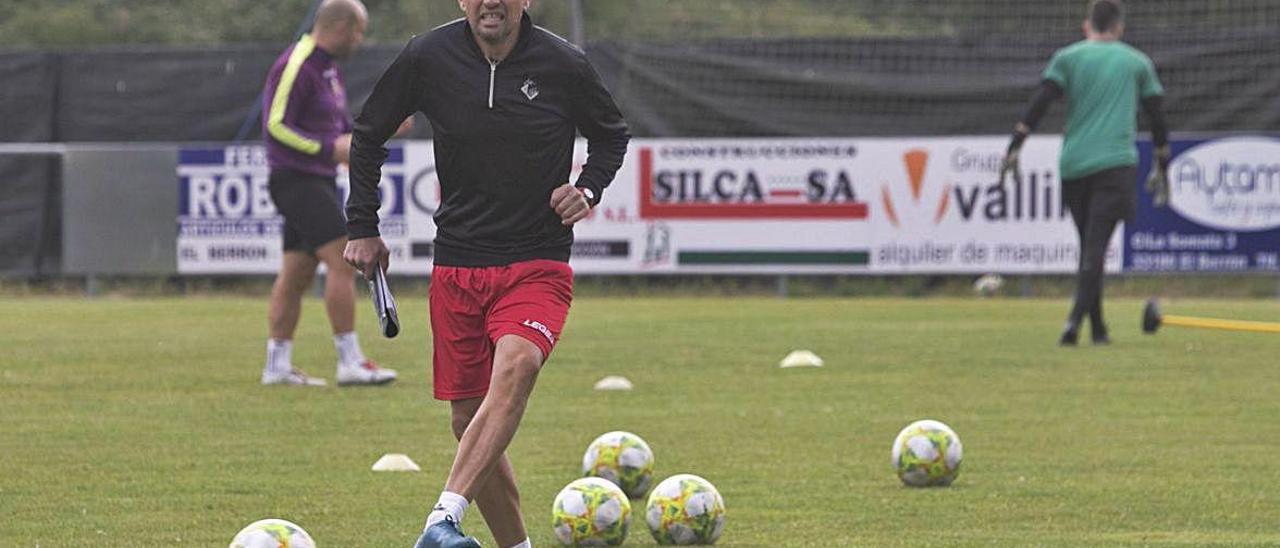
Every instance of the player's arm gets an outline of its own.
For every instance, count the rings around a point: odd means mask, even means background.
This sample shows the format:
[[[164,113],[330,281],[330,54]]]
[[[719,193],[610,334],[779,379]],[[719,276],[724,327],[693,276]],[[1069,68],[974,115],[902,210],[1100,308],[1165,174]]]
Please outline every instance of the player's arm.
[[[1019,176],[1020,168],[1019,164],[1020,150],[1029,134],[1034,131],[1047,112],[1051,104],[1063,96],[1063,89],[1057,82],[1051,79],[1044,79],[1034,93],[1028,106],[1023,116],[1015,125],[1000,173],[999,184],[1003,185],[1005,179],[1008,174],[1012,173],[1016,181]]]
[[[1163,103],[1164,89],[1160,81],[1153,62],[1144,55],[1142,69],[1138,75],[1138,81],[1142,108],[1149,121],[1154,149],[1154,165],[1146,182],[1146,188],[1153,198],[1153,205],[1159,208],[1168,204],[1170,193],[1168,175],[1168,170],[1171,159],[1171,150],[1169,144],[1169,132],[1163,111]]]
[[[1146,188],[1153,198],[1153,202],[1156,207],[1162,207],[1168,203],[1169,197],[1168,171],[1171,158],[1171,149],[1169,143],[1169,132],[1163,111],[1163,95],[1152,95],[1142,99],[1141,106],[1150,124],[1154,153],[1153,157],[1154,165],[1146,184]]]
[[[381,203],[378,191],[382,166],[389,154],[385,144],[418,108],[421,75],[415,67],[413,48],[414,42],[410,42],[378,81],[354,124],[351,146],[350,189],[346,209],[349,242],[343,257],[353,266],[367,275],[372,274],[372,264],[380,264],[386,269],[389,252],[380,237],[378,211]]]
[[[1159,95],[1155,95],[1142,99],[1141,103],[1144,114],[1147,116],[1150,126],[1153,143],[1157,149],[1168,149],[1169,145],[1169,132],[1163,109],[1163,96]]]
[[[314,49],[314,43],[300,42],[295,47],[282,72],[274,90],[271,90],[271,97],[266,118],[267,133],[273,139],[283,145],[308,155],[339,160],[335,153],[337,141],[349,140],[349,136],[322,135],[302,130],[298,123],[302,110],[301,106],[313,98],[317,85],[312,74],[302,70],[303,63]]]
[[[553,192],[551,205],[561,217],[564,225],[571,225],[586,217],[590,209],[600,203],[604,191],[611,183],[624,159],[630,137],[628,126],[610,93],[593,67],[584,57],[579,60],[577,85],[572,90],[571,116],[577,129],[588,141],[588,155],[580,175],[573,186],[566,185]]]

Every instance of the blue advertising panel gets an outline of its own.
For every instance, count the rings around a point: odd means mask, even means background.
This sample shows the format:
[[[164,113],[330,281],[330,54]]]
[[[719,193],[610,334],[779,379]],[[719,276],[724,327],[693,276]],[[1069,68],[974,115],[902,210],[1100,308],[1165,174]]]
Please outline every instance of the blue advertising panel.
[[[1156,208],[1144,184],[1139,184],[1139,201],[1135,222],[1125,224],[1124,269],[1129,272],[1280,272],[1280,139],[1272,136],[1237,136],[1212,139],[1175,141],[1171,143],[1172,159],[1170,166],[1170,201],[1167,207]],[[1140,142],[1139,183],[1145,182],[1152,166],[1153,146],[1148,142]]]
[[[283,219],[278,213],[268,190],[269,169],[264,148],[259,144],[180,149],[178,168],[177,262],[179,273],[273,273],[279,268],[282,252],[281,246]],[[398,249],[407,238],[404,184],[405,174],[403,145],[389,146],[389,155],[383,167],[379,190],[382,204],[379,228],[388,245]],[[345,204],[349,183],[347,169],[340,167],[336,180],[340,202]]]

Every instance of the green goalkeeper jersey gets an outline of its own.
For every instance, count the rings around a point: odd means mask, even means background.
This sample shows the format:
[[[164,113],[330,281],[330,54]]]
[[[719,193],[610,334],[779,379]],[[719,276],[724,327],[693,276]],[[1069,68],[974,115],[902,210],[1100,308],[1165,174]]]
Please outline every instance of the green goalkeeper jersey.
[[[1136,134],[1136,116],[1140,99],[1164,94],[1152,61],[1140,51],[1120,41],[1098,41],[1084,40],[1057,51],[1043,74],[1043,78],[1054,82],[1062,88],[1067,98],[1068,108],[1064,140],[1060,161],[1061,179],[1066,180],[1078,179],[1106,169],[1137,165]]]

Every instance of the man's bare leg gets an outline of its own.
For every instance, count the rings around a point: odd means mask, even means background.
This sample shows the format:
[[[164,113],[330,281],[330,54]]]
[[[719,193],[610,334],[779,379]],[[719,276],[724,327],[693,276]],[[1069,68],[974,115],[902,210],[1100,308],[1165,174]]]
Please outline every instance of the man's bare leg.
[[[446,537],[459,534],[456,523],[460,522],[471,500],[475,500],[495,472],[506,477],[498,481],[511,483],[510,502],[494,499],[498,506],[514,503],[518,513],[518,501],[515,497],[514,474],[510,472],[510,464],[503,456],[518,427],[544,358],[542,351],[533,343],[518,336],[508,335],[499,339],[495,346],[489,390],[460,437],[459,447],[445,489],[427,519],[427,528],[419,541],[419,546],[435,546]],[[460,545],[477,546],[474,540],[468,537]],[[506,536],[515,532],[500,525],[498,529]],[[516,546],[528,546],[526,539],[517,542]],[[494,488],[496,493],[507,490]]]
[[[309,377],[294,368],[291,361],[292,341],[300,316],[303,295],[311,283],[318,263],[310,254],[298,251],[286,251],[283,256],[282,265],[273,286],[268,312],[269,332],[266,361],[262,375],[262,384],[311,385],[316,387],[326,383],[322,379]]]
[[[543,360],[542,351],[530,341],[514,335],[508,335],[500,338],[495,347],[493,367],[489,391],[462,437],[445,489],[463,496],[470,500],[475,498],[479,488],[507,448],[514,436],[524,412]]]
[[[503,453],[488,475],[487,479],[475,493],[474,500],[499,546],[504,547],[513,546],[528,538],[519,504],[520,500],[513,469],[507,456]],[[456,438],[460,441],[483,402],[483,398],[452,401],[452,427]]]
[[[327,243],[316,250],[316,255],[327,267],[324,299],[333,334],[347,333],[354,330],[355,306],[354,274],[355,270],[343,260],[342,254],[348,240],[344,237]]]
[[[273,339],[284,341],[292,340],[300,316],[302,296],[312,282],[318,262],[316,258],[306,253],[298,251],[286,251],[283,255],[282,266],[273,285],[269,307],[269,336]]]

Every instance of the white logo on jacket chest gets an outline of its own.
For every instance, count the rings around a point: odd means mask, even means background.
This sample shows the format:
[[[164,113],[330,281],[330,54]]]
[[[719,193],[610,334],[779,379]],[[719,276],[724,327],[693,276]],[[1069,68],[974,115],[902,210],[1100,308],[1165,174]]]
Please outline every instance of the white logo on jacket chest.
[[[520,89],[530,101],[534,100],[539,94],[539,89],[536,81],[531,78],[527,78],[524,82]]]
[[[345,93],[336,68],[329,68],[322,73],[322,77],[327,80],[334,96],[341,100],[345,98]]]

